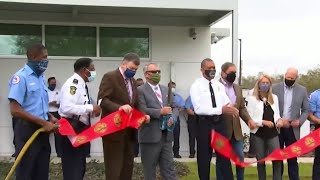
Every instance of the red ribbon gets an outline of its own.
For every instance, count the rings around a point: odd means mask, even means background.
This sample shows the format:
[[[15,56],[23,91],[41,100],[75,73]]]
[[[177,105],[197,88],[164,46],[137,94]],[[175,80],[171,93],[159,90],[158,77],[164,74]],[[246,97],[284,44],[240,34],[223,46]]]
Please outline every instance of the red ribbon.
[[[245,167],[249,166],[254,163],[261,162],[277,160],[281,160],[288,159],[301,156],[302,155],[311,151],[320,145],[320,129],[317,129],[308,135],[292,144],[289,146],[283,149],[278,148],[269,155],[263,159],[260,160],[256,162],[252,162],[250,163],[241,161],[233,150],[231,145],[228,139],[222,135],[218,133],[213,130],[212,132],[211,145],[214,150],[233,161],[236,165],[240,166]]]
[[[111,114],[103,118],[97,122],[89,128],[78,134],[76,134],[72,127],[66,119],[62,118],[58,121],[60,127],[58,131],[62,135],[68,136],[73,146],[76,147],[100,137],[128,128],[139,128],[141,124],[145,122],[145,115],[137,110],[133,109],[129,115],[123,111],[118,111]]]

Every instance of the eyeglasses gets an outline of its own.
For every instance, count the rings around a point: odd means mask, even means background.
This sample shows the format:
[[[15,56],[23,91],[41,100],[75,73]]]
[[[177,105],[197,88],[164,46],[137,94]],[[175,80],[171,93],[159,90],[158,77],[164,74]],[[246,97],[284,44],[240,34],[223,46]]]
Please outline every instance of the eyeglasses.
[[[147,73],[158,74],[162,73],[161,72],[160,70],[156,70],[154,71],[147,71]]]

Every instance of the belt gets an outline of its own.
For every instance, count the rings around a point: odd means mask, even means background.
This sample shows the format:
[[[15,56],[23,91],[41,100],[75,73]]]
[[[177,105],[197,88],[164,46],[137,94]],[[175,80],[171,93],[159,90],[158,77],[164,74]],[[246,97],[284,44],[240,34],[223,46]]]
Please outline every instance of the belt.
[[[211,119],[215,122],[219,122],[221,120],[221,116],[219,115],[195,115],[199,117],[198,118],[199,120],[204,119]]]

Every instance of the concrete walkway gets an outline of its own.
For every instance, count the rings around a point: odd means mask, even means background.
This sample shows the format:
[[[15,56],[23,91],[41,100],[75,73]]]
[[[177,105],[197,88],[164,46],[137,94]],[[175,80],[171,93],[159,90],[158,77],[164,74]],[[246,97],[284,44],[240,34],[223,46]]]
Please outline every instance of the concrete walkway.
[[[312,157],[300,157],[299,159],[298,157],[298,162],[301,163],[313,163],[314,158]],[[180,159],[176,159],[175,157],[175,161],[182,162],[195,162],[196,164],[196,158],[190,158],[184,157]],[[87,162],[93,161],[103,163],[104,161],[103,157],[93,157],[91,158],[87,158]],[[8,161],[13,162],[14,160],[14,158],[10,157],[6,157],[0,156],[0,161]],[[61,163],[61,159],[56,157],[52,157],[51,160],[52,163]],[[245,158],[245,162],[254,162],[257,160],[254,158]],[[141,161],[140,157],[138,157],[133,160],[137,163],[141,163]],[[214,156],[212,159],[212,163],[215,164],[216,159]],[[254,166],[256,166],[256,163],[255,163],[251,165]],[[270,160],[267,164],[271,164]],[[286,163],[286,161],[283,162]]]

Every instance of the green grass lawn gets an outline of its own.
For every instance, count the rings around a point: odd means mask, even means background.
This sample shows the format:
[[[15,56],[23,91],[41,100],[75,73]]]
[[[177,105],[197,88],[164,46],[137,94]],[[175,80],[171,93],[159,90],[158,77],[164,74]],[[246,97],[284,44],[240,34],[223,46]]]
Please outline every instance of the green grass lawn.
[[[175,162],[176,169],[178,176],[179,174],[179,179],[184,180],[198,180],[197,166],[196,162],[184,163]],[[85,180],[104,180],[104,164],[92,161],[94,162],[87,163],[87,168],[85,178]],[[300,163],[299,168],[300,166],[300,180],[310,180],[312,175],[312,164],[304,164]],[[61,164],[50,164],[50,180],[63,180],[62,175]],[[249,167],[245,169],[245,180],[257,180],[257,171],[256,167]],[[0,180],[4,179],[12,165],[12,163],[4,162],[0,162]],[[142,169],[141,164],[135,164],[133,172],[133,180],[143,180],[143,173]],[[272,166],[267,164],[267,179],[272,179]],[[215,167],[213,164],[211,167],[211,180],[215,179]],[[285,166],[285,170],[283,180],[289,179],[287,172],[287,166]],[[235,169],[233,169],[234,173],[235,176]],[[158,176],[159,178],[159,170],[158,172]]]
[[[300,163],[299,166],[299,170],[300,180],[310,180],[312,176],[312,165],[314,164],[304,164]],[[186,163],[190,171],[191,172],[187,175],[189,176],[182,177],[181,180],[194,180],[199,179],[198,176],[197,167],[197,163],[193,162],[191,163]],[[257,180],[257,168],[255,167],[249,167],[245,169],[245,180]],[[267,179],[272,179],[272,167],[271,165],[267,165]],[[215,178],[215,167],[213,164],[211,167],[211,179],[214,180]],[[289,179],[287,171],[287,167],[285,164],[285,171],[283,176],[283,180],[287,180]],[[235,177],[235,168],[233,168],[233,171]]]

